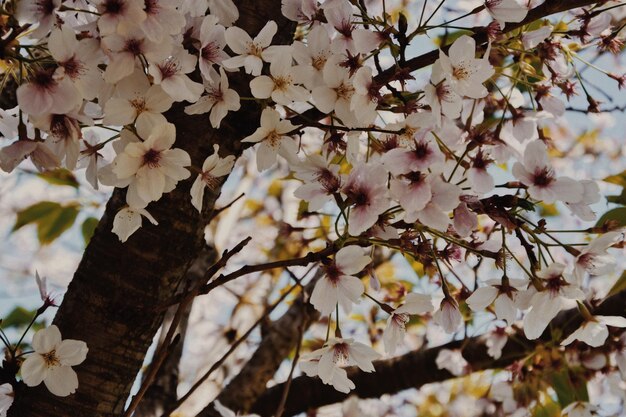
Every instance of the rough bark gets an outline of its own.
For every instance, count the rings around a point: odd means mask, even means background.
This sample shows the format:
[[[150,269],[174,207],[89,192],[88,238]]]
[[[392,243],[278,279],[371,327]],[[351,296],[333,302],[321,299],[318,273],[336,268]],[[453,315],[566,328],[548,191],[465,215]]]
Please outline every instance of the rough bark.
[[[205,225],[210,221],[219,189],[206,193],[204,211],[199,214],[191,204],[189,192],[194,175],[147,208],[160,223],[156,227],[144,222],[144,226],[123,245],[111,231],[114,215],[125,203],[125,189],[116,189],[88,246],[54,320],[64,338],[80,339],[86,342],[90,350],[85,362],[76,368],[80,385],[76,394],[64,398],[54,397],[43,387],[20,389],[9,415],[14,417],[111,417],[120,415],[148,348],[163,319],[163,314],[159,308],[164,301],[173,298],[182,278],[204,244],[203,233]],[[184,105],[178,102],[165,116],[177,126],[176,146],[190,153],[193,166],[200,167],[207,156],[212,153],[212,144],[220,144],[220,154],[240,155],[242,150],[241,139],[254,131],[260,117],[260,107],[253,102],[242,102],[241,110],[225,119],[220,130],[211,129],[206,115],[190,116],[183,113]],[[294,26],[280,15],[280,0],[242,0],[238,2],[240,17],[237,25],[254,35],[270,20],[276,20],[280,28],[274,43],[291,42]],[[233,77],[232,85],[244,96],[250,96],[247,77]]]
[[[442,349],[457,349],[462,347],[463,356],[471,366],[473,371],[503,368],[524,357],[539,344],[552,339],[548,329],[537,341],[522,341],[510,339],[502,350],[503,356],[496,360],[489,356],[484,342],[478,337],[455,341],[441,346],[410,352],[402,356],[374,362],[376,371],[371,373],[364,372],[355,367],[347,368],[348,376],[357,386],[350,394],[363,398],[376,398],[386,394],[391,394],[411,388],[418,388],[426,384],[443,381],[455,378],[449,371],[437,367],[435,360]],[[332,386],[323,384],[319,378],[300,376],[292,381],[284,415],[291,416],[305,411],[345,400],[349,395],[335,390]],[[272,416],[280,400],[285,384],[279,384],[269,389],[258,400],[250,411],[264,417]],[[626,290],[608,299],[593,312],[598,315],[609,315],[626,316]],[[576,309],[562,312],[552,321],[552,327],[561,329],[564,335],[568,335],[582,323],[582,318]]]
[[[177,327],[177,332],[180,336],[178,343],[172,348],[167,357],[157,372],[154,382],[150,385],[135,412],[133,417],[160,417],[164,411],[170,408],[177,402],[177,388],[179,381],[179,364],[182,354],[189,317],[194,302],[186,304],[184,308],[183,316]],[[212,247],[206,247],[192,265],[178,289],[179,294],[187,288],[195,286],[203,279],[205,272],[216,260],[216,250]],[[164,318],[158,343],[159,345],[163,342],[176,313],[178,306],[172,306],[167,311]]]

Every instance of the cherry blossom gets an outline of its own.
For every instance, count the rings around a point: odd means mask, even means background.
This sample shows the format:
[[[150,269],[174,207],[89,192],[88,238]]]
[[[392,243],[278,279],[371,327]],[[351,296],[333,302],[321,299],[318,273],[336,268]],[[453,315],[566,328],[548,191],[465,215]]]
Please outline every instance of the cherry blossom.
[[[59,161],[65,161],[65,165],[68,169],[72,170],[76,167],[79,155],[80,147],[80,141],[82,137],[82,133],[80,124],[87,125],[93,125],[92,120],[85,116],[78,113],[77,108],[74,111],[63,114],[55,114],[49,113],[39,116],[32,116],[31,120],[34,126],[48,133],[46,143],[55,154]]]
[[[445,297],[442,301],[438,310],[433,314],[433,321],[444,329],[445,333],[454,333],[461,325],[463,321],[457,302],[449,297]]]
[[[543,332],[549,323],[563,308],[565,300],[582,300],[585,296],[581,289],[575,284],[569,281],[563,274],[566,266],[560,263],[552,263],[545,269],[536,272],[537,277],[542,280],[545,289],[534,294],[530,300],[530,304],[531,308],[524,318],[524,331],[527,338],[531,340],[537,339]]]
[[[262,111],[260,122],[260,127],[251,135],[243,139],[242,142],[261,143],[257,149],[257,166],[260,171],[267,169],[276,163],[276,158],[279,152],[284,156],[287,154],[294,154],[297,146],[294,140],[286,135],[296,129],[288,120],[281,120],[280,114],[275,110],[268,107]]]
[[[98,27],[100,34],[106,36],[114,33],[118,33],[124,35],[135,28],[137,24],[141,24],[147,17],[144,7],[144,0],[93,0],[100,15],[98,22]]]
[[[37,29],[31,34],[35,38],[42,38],[48,33],[54,24],[56,19],[56,13],[61,5],[62,0],[21,0],[16,3],[16,17],[20,22],[33,24],[38,23]]]
[[[523,6],[516,0],[486,0],[485,5],[490,14],[499,24],[501,28],[504,28],[506,22],[521,22],[526,17],[528,10],[525,6]]]
[[[318,4],[316,0],[284,0],[281,9],[283,15],[289,19],[298,22],[305,23],[311,21],[318,11]]]
[[[191,188],[192,204],[200,213],[202,210],[204,191],[207,186],[211,190],[215,190],[220,181],[219,178],[228,175],[232,169],[235,159],[234,155],[229,155],[225,158],[221,158],[218,153],[220,148],[217,144],[213,146],[214,153],[207,157],[202,166],[202,172],[198,175]]]
[[[445,77],[439,61],[433,65],[430,82],[424,86],[425,99],[430,106],[437,127],[442,126],[442,115],[452,119],[456,119],[460,116],[463,104],[460,96],[452,88],[450,84]]]
[[[482,84],[494,74],[494,70],[488,61],[489,56],[488,51],[482,59],[475,59],[476,45],[474,39],[464,34],[456,40],[449,49],[449,55],[447,55],[441,50],[438,61],[444,76],[450,85],[451,89],[460,95],[472,98],[480,98],[487,95],[487,90]]]
[[[406,174],[412,172],[417,172],[426,171],[434,165],[444,162],[444,157],[434,140],[428,137],[428,131],[421,131],[416,134],[413,145],[408,149],[400,147],[391,150],[384,154],[381,159],[383,166],[389,170],[394,175]]]
[[[515,320],[517,315],[517,309],[515,304],[516,300],[516,296],[518,289],[524,286],[527,282],[517,279],[508,279],[506,280],[491,280],[487,281],[487,286],[479,288],[466,300],[469,307],[474,311],[479,311],[483,310],[494,302],[496,318],[504,320],[511,325]]]
[[[608,331],[607,326],[623,328],[626,327],[626,318],[619,316],[605,316],[597,315],[589,318],[576,330],[561,342],[562,347],[568,345],[577,340],[581,341],[592,347],[598,347],[603,345],[608,336]]]
[[[127,202],[134,208],[144,208],[149,202],[158,200],[162,194],[171,191],[175,186],[177,182],[190,176],[190,172],[185,167],[191,164],[189,155],[181,149],[170,149],[175,140],[175,126],[169,123],[155,126],[144,141],[135,142],[127,144],[122,153],[117,155],[113,163],[113,171],[119,180],[128,180]]]
[[[158,42],[162,41],[167,35],[177,35],[185,25],[186,21],[184,16],[176,8],[176,2],[172,2],[165,0],[144,0],[146,17],[140,24],[141,29],[145,33],[147,38],[153,41]]]
[[[220,63],[229,57],[223,50],[226,45],[225,34],[225,28],[217,23],[217,18],[212,15],[204,17],[200,30],[200,42],[199,67],[202,74],[205,79],[211,79],[212,66]]]
[[[338,1],[326,2],[323,8],[325,16],[329,24],[335,28],[337,33],[332,43],[333,52],[338,53],[342,53],[346,51],[353,53],[368,53],[375,49],[379,43],[379,39],[376,33],[360,27],[353,23],[353,6],[347,1],[342,0]]]
[[[372,361],[380,357],[380,355],[368,346],[358,342],[353,341],[353,339],[332,338],[327,341],[324,347],[302,357],[301,367],[306,374],[310,376],[318,375],[324,384],[332,384],[338,391],[347,393],[354,388],[354,384],[346,377],[345,372],[338,372],[338,367],[356,365],[363,371],[368,372],[374,372],[374,367]]]
[[[461,351],[459,350],[442,349],[439,352],[436,359],[436,363],[438,368],[448,370],[452,375],[456,376],[460,376],[466,373],[467,369],[469,365],[463,356]]]
[[[295,190],[294,195],[309,203],[309,209],[313,211],[321,209],[327,202],[334,201],[334,195],[339,192],[343,181],[341,175],[339,174],[340,166],[331,162],[335,155],[331,153],[325,157],[321,155],[308,155],[305,161],[293,166],[295,177],[305,182],[299,188]]]
[[[209,120],[214,128],[219,128],[224,117],[231,111],[237,111],[240,107],[240,98],[237,92],[229,87],[228,79],[224,70],[221,67],[219,76],[213,71],[205,82],[204,86],[206,94],[199,98],[195,103],[190,105],[185,108],[186,114],[202,114],[210,111]]]
[[[304,87],[297,85],[299,82],[299,77],[296,68],[291,65],[292,58],[290,54],[286,54],[278,56],[270,62],[270,76],[263,75],[255,78],[250,83],[250,88],[253,96],[257,98],[266,99],[271,97],[276,104],[291,105],[294,101],[301,102],[308,100],[309,92]]]
[[[415,315],[429,313],[434,310],[430,296],[418,293],[409,293],[406,297],[404,304],[395,309],[391,314],[388,320],[383,336],[383,340],[386,352],[390,355],[394,354],[399,343],[403,340],[406,330],[406,324],[409,320],[411,315]]]
[[[60,113],[58,114],[67,112],[78,106],[81,102],[81,97],[79,92],[67,77],[57,81],[54,76],[54,71],[50,69],[40,69],[32,75],[28,83],[19,86],[16,93],[19,105],[24,112],[33,115],[39,115],[53,111]]]
[[[109,62],[104,73],[104,79],[108,84],[116,83],[136,72],[136,60],[141,56],[145,57],[148,62],[158,62],[165,59],[169,56],[171,49],[171,43],[164,40],[160,42],[155,42],[146,38],[144,33],[138,29],[134,29],[123,35],[117,34],[113,34],[106,36],[102,39],[102,48],[109,57]]]
[[[38,170],[43,171],[56,168],[60,166],[60,162],[58,158],[50,148],[45,143],[29,140],[19,140],[5,147],[0,150],[0,168],[6,172],[11,172],[28,157]]]
[[[324,276],[318,280],[311,295],[310,301],[313,306],[324,315],[327,315],[334,311],[338,302],[347,314],[352,310],[352,304],[357,302],[364,291],[364,286],[360,279],[354,276],[356,274],[361,271],[371,262],[371,258],[363,253],[361,248],[354,246],[346,246],[338,251],[333,262],[326,266],[324,270]]]
[[[36,386],[43,382],[52,394],[63,397],[67,396],[75,392],[78,387],[78,378],[72,367],[78,365],[84,361],[87,355],[88,349],[85,342],[71,339],[62,340],[58,326],[52,325],[36,332],[33,338],[32,345],[35,352],[28,356],[21,366],[21,373],[24,383],[31,387]]]
[[[350,78],[349,71],[345,68],[341,67],[335,62],[329,60],[325,65],[323,71],[323,78],[324,84],[314,88],[312,91],[312,96],[315,106],[321,111],[325,113],[330,113],[334,111],[344,124],[348,126],[353,126],[357,124],[357,119],[351,108],[351,103],[353,95],[355,91]]]
[[[82,98],[88,100],[94,99],[102,88],[103,81],[102,77],[102,73],[98,66],[103,60],[102,53],[97,40],[88,38],[80,41],[77,40],[73,30],[69,26],[64,26],[60,29],[56,29],[51,32],[48,42],[48,47],[52,56],[57,62],[59,66],[55,71],[54,76],[57,80],[66,77],[71,81],[79,92]]]
[[[302,74],[302,79],[305,86],[311,90],[316,87],[324,85],[323,70],[327,61],[328,61],[332,54],[330,46],[330,40],[327,30],[320,26],[317,26],[312,29],[307,38],[307,44],[299,41],[294,42],[293,46],[293,56],[297,63],[296,71]]]
[[[235,26],[228,28],[225,33],[226,42],[228,45],[237,56],[224,60],[222,63],[225,67],[234,69],[244,66],[246,73],[256,76],[261,74],[263,61],[267,61],[270,57],[268,49],[277,30],[277,24],[273,21],[268,21],[254,39],[242,29]]]
[[[341,192],[346,195],[348,204],[351,205],[350,212],[348,218],[348,231],[351,235],[356,236],[364,232],[375,224],[380,214],[389,207],[387,196],[385,169],[381,165],[367,164],[361,164],[352,169]]]
[[[543,201],[546,203],[552,203],[558,200],[571,203],[579,202],[582,198],[584,190],[582,185],[573,179],[566,177],[556,177],[554,170],[549,161],[546,145],[541,141],[537,140],[528,144],[524,153],[523,163],[517,161],[513,167],[513,173],[517,179],[528,186],[528,192],[532,198]]]
[[[15,394],[12,387],[10,383],[5,383],[0,385],[0,417],[6,417],[8,411],[13,403]]]
[[[586,272],[593,276],[608,274],[614,269],[616,262],[615,258],[608,253],[607,249],[611,247],[618,239],[624,239],[624,231],[614,231],[603,234],[592,241],[588,246],[581,250],[580,254],[575,259],[573,274],[578,284],[581,285]]]
[[[135,123],[139,130],[150,130],[152,126],[166,123],[166,119],[162,114],[170,108],[173,102],[172,98],[158,85],[151,85],[147,77],[141,71],[135,71],[133,74],[125,78],[117,84],[112,98],[107,101],[104,107],[104,115],[103,122],[109,124],[122,126]]]
[[[175,101],[183,101],[196,102],[199,98],[204,90],[204,86],[192,80],[186,75],[194,70],[198,59],[193,55],[180,48],[172,53],[169,57],[158,63],[151,63],[148,72],[153,78],[154,83],[161,86],[166,93]]]
[[[116,213],[113,223],[112,232],[116,234],[121,242],[126,242],[131,235],[141,227],[142,223],[142,217],[146,217],[153,225],[158,225],[157,221],[148,211],[143,208],[125,207]]]

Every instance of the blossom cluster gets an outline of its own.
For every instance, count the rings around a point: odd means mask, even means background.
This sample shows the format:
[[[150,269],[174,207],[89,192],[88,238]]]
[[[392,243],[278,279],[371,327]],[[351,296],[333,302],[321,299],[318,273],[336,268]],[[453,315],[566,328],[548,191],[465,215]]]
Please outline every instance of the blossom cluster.
[[[254,147],[258,172],[284,168],[300,184],[294,193],[310,213],[333,212],[336,252],[322,261],[323,276],[317,280],[309,301],[324,317],[348,315],[365,294],[364,275],[373,275],[373,249],[383,246],[431,267],[438,286],[436,295],[417,292],[402,294],[395,307],[382,302],[377,303],[388,316],[382,339],[386,353],[392,356],[402,343],[412,315],[431,321],[452,336],[469,321],[463,305],[473,312],[490,311],[504,326],[520,325],[527,340],[538,340],[561,311],[578,305],[585,319],[580,328],[560,341],[564,346],[579,340],[591,346],[603,346],[610,336],[609,328],[626,328],[624,317],[592,315],[585,305],[590,301],[589,278],[610,273],[616,264],[609,251],[624,244],[624,231],[609,226],[593,230],[598,236],[581,250],[563,243],[564,255],[556,262],[541,238],[554,239],[543,226],[524,217],[538,205],[563,204],[579,221],[595,221],[594,205],[602,199],[597,182],[562,175],[554,165],[555,146],[545,132],[566,114],[565,99],[573,95],[576,49],[547,20],[525,31],[507,32],[508,24],[524,24],[530,6],[515,0],[487,0],[482,6],[494,21],[486,28],[487,42],[463,33],[439,50],[423,85],[418,85],[403,56],[409,40],[429,30],[424,24],[410,34],[382,11],[376,17],[347,0],[283,0],[282,14],[298,24],[303,36],[285,46],[273,41],[280,27],[270,20],[255,34],[236,26],[240,14],[233,0],[75,0],[19,0],[12,16],[22,30],[8,59],[19,82],[12,126],[5,126],[17,140],[0,150],[0,168],[11,173],[26,157],[41,171],[57,168],[85,169],[86,179],[95,189],[101,184],[126,189],[126,204],[115,216],[112,231],[124,242],[142,226],[142,216],[155,226],[160,221],[149,213],[150,206],[194,175],[188,201],[202,214],[206,189],[217,192],[237,159],[216,145],[204,161],[192,161],[187,145],[167,118],[169,109],[179,108],[209,129],[218,129],[241,108],[242,98],[256,102],[261,110],[256,131],[236,140]],[[54,326],[32,343],[36,353],[23,364],[23,382],[32,386],[44,381],[56,395],[67,395],[77,387],[70,367],[85,360],[86,347],[75,343],[67,350]],[[342,365],[355,365],[365,372],[375,371],[372,361],[380,356],[373,348],[338,333],[320,348],[302,357],[301,370],[346,393],[355,387]],[[492,260],[500,275],[470,290],[464,283],[457,287],[442,270],[471,257]],[[581,19],[581,42],[616,49],[608,13]],[[251,98],[231,87],[233,77],[246,82]],[[490,341],[490,353],[497,357],[508,337]],[[458,355],[445,353],[440,366],[459,365]],[[526,264],[514,256],[513,246],[525,252]],[[49,383],[62,373],[65,385]],[[466,365],[454,366],[454,375],[463,373]],[[623,373],[624,360],[616,362]]]

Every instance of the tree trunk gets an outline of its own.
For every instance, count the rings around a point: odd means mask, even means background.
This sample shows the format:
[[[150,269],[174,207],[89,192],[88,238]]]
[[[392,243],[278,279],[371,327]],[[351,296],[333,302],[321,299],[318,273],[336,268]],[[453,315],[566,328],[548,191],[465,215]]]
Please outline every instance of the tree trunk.
[[[180,183],[175,189],[147,208],[159,222],[158,227],[147,223],[124,244],[111,232],[114,215],[125,203],[125,189],[116,189],[108,203],[104,214],[87,248],[54,320],[65,339],[85,340],[90,350],[85,362],[74,368],[78,374],[79,387],[76,393],[64,398],[52,396],[43,386],[20,389],[9,413],[10,417],[120,417],[149,345],[163,320],[162,303],[174,296],[182,278],[204,244],[204,228],[211,219],[219,189],[206,193],[203,212],[199,214],[191,204],[189,190],[195,175]],[[225,119],[219,131],[210,127],[207,115],[191,116],[184,113],[184,104],[178,103],[165,116],[176,125],[177,137],[175,146],[183,149],[190,154],[193,166],[200,167],[207,156],[212,153],[212,144],[219,144],[222,156],[229,154],[239,156],[243,150],[240,140],[254,131],[260,118],[260,105],[243,100],[241,110]],[[276,20],[279,29],[273,43],[290,43],[295,25],[282,17],[280,0],[242,0],[236,2],[241,15],[236,24],[254,36],[270,20]],[[233,76],[231,83],[242,96],[250,96],[248,85],[249,77]]]

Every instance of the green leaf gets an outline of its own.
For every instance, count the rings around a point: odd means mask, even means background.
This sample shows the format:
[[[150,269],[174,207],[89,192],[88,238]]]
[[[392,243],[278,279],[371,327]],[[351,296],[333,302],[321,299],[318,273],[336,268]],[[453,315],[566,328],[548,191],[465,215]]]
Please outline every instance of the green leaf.
[[[88,244],[90,240],[94,233],[99,221],[97,218],[93,217],[88,217],[82,224],[81,229],[85,244]]]
[[[17,219],[13,231],[17,230],[25,225],[33,223],[37,224],[37,233],[39,241],[42,245],[49,244],[57,238],[65,231],[71,227],[74,223],[79,211],[79,206],[75,204],[64,206],[56,202],[44,201],[28,207],[17,213]]]
[[[606,221],[613,220],[617,222],[618,226],[626,226],[626,207],[619,207],[608,211],[596,222],[596,227],[601,227]]]
[[[66,169],[60,168],[56,169],[47,171],[37,174],[37,176],[41,178],[47,182],[54,185],[70,186],[78,189],[79,184],[72,172]]]
[[[587,382],[583,375],[575,372],[571,369],[564,368],[561,371],[553,373],[551,376],[552,387],[556,392],[559,403],[563,408],[576,401],[588,401]]]
[[[532,411],[532,417],[561,417],[561,408],[556,402],[550,401],[543,404],[538,404]]]
[[[622,187],[626,187],[626,171],[622,171],[621,173],[614,175],[609,176],[603,179],[604,182],[606,182],[618,185]]]
[[[622,291],[626,290],[626,271],[624,271],[619,278],[612,287],[607,295],[607,297],[609,297],[614,295]]]
[[[622,193],[619,195],[615,195],[607,196],[607,200],[608,202],[622,205],[626,205],[626,188],[623,188]]]
[[[26,208],[18,212],[16,223],[13,228],[14,231],[28,224],[37,222],[53,213],[61,207],[59,203],[48,201],[42,201]]]
[[[38,225],[38,236],[40,243],[44,245],[52,242],[73,225],[77,216],[79,211],[76,206],[69,206],[67,207],[62,207],[50,215],[40,221]]]
[[[36,314],[36,311],[30,311],[22,307],[18,306],[11,311],[2,321],[2,328],[16,327],[27,326]]]

